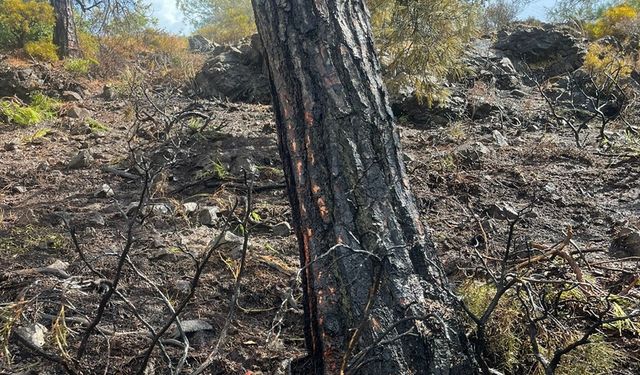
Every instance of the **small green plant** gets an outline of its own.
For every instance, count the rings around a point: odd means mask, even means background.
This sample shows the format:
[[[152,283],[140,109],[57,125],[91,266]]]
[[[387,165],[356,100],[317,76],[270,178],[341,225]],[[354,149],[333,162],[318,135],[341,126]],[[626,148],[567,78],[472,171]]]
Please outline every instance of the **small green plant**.
[[[110,130],[108,126],[101,122],[92,118],[89,118],[85,120],[85,124],[90,128],[93,133],[106,132]]]
[[[75,76],[84,76],[88,75],[92,68],[99,63],[95,60],[91,59],[73,58],[65,60],[63,65],[65,70]]]
[[[41,128],[43,129],[39,129],[32,134],[23,138],[23,142],[28,144],[33,143],[35,143],[41,140],[53,132],[51,128]]]
[[[24,51],[31,57],[36,60],[46,62],[54,62],[59,60],[57,52],[57,48],[51,41],[47,40],[40,40],[38,41],[27,42],[24,46]]]
[[[30,103],[26,104],[17,98],[13,98],[0,100],[0,114],[7,119],[9,123],[14,123],[21,126],[28,126],[35,125],[44,121],[54,118],[60,106],[59,102],[41,93],[34,93],[31,97]]]
[[[15,227],[8,231],[0,231],[0,255],[6,256],[11,255],[22,254],[37,249],[45,248],[55,250],[61,250],[66,246],[67,242],[66,238],[58,233],[49,228],[41,226],[27,225],[28,226]]]
[[[229,173],[224,166],[220,161],[216,161],[213,165],[213,170],[215,174],[216,178],[223,179],[227,177]]]

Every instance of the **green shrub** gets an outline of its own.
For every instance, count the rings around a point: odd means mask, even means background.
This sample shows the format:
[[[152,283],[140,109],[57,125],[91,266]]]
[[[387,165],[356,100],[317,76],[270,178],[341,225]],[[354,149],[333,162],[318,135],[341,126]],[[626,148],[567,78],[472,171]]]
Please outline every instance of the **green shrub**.
[[[48,2],[21,0],[0,0],[0,47],[23,47],[27,42],[47,39],[51,37],[55,20],[53,9]]]
[[[75,76],[84,76],[88,74],[91,70],[93,66],[97,65],[97,61],[91,59],[73,58],[69,58],[64,60],[64,69]]]
[[[85,124],[90,128],[92,132],[96,133],[109,131],[109,127],[103,123],[99,121],[92,118],[89,118],[85,120]]]
[[[28,126],[35,125],[44,121],[54,118],[60,106],[59,102],[40,93],[33,93],[30,104],[26,104],[16,98],[0,100],[0,114],[10,122],[22,126]]]
[[[416,0],[408,2],[400,0],[366,0],[371,12],[371,21],[377,49],[382,64],[385,81],[392,92],[406,91],[406,88],[412,88],[418,98],[430,105],[444,101],[449,94],[439,83],[449,78],[459,78],[464,75],[464,67],[460,58],[468,41],[477,33],[477,20],[479,9],[474,3],[461,0]]]
[[[57,47],[50,41],[46,40],[42,40],[38,41],[34,41],[28,42],[24,45],[24,51],[31,57],[39,61],[52,62],[58,61]]]

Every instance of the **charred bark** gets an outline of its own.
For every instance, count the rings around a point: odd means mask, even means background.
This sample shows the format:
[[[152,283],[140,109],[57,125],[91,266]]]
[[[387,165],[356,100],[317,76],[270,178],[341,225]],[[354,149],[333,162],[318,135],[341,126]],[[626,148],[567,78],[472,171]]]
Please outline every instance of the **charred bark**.
[[[82,54],[80,49],[74,17],[73,8],[70,0],[50,0],[55,12],[56,20],[54,31],[53,40],[55,45],[58,46],[58,53],[61,58],[72,57],[81,57]]]
[[[301,257],[304,297],[306,343],[309,350],[313,374],[359,373],[364,374],[470,374],[475,372],[475,366],[455,312],[453,299],[429,235],[420,222],[403,163],[397,131],[373,46],[368,13],[363,0],[253,0],[256,20],[268,60],[280,147]]]

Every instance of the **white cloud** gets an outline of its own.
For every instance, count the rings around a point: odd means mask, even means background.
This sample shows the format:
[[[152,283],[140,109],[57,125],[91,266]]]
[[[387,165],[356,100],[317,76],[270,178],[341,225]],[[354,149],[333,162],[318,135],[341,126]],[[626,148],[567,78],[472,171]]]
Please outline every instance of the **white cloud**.
[[[149,0],[151,5],[152,16],[158,19],[159,26],[168,31],[181,34],[188,34],[191,30],[191,26],[185,19],[182,13],[177,9],[176,0]]]

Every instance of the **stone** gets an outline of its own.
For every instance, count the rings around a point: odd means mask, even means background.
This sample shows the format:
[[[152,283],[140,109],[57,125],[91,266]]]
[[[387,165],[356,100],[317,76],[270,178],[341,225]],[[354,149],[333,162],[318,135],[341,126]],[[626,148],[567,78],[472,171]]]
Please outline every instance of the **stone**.
[[[19,149],[19,147],[18,143],[14,142],[6,142],[3,147],[5,151],[15,151]]]
[[[198,222],[202,225],[209,226],[213,226],[217,223],[218,219],[217,215],[219,211],[218,207],[212,206],[205,206],[200,209],[197,214]]]
[[[35,347],[41,348],[45,345],[46,341],[46,337],[48,330],[45,326],[39,323],[33,323],[23,326],[17,327],[14,332],[18,335],[23,339],[28,342]]]
[[[241,176],[245,171],[248,175],[252,175],[256,176],[258,172],[258,169],[255,162],[251,157],[244,155],[237,155],[233,160],[230,166],[230,172],[234,175]]]
[[[78,93],[74,91],[63,91],[62,95],[61,95],[63,100],[70,102],[79,102],[83,101],[83,100],[82,96]]]
[[[291,235],[291,227],[289,223],[287,222],[282,222],[272,227],[272,232],[275,236],[282,237],[286,237]]]
[[[640,256],[640,231],[634,228],[626,227],[622,227],[616,232],[609,249],[610,255],[620,258],[635,256]]]
[[[101,95],[102,98],[107,101],[112,101],[116,99],[117,98],[117,94],[115,89],[110,85],[104,85],[103,88]]]
[[[82,150],[71,159],[68,163],[68,169],[79,169],[87,167],[92,163],[93,163],[94,159],[90,152],[87,150]]]
[[[183,204],[183,206],[184,212],[189,215],[195,213],[198,209],[199,206],[198,203],[194,202],[187,202]]]
[[[484,159],[491,154],[491,150],[480,142],[476,142],[469,145],[462,146],[456,153],[457,157],[461,159],[464,163],[469,164],[473,164],[480,163]]]
[[[509,203],[505,202],[493,204],[488,207],[486,211],[489,216],[497,220],[513,220],[518,219],[519,215],[516,209]]]
[[[144,215],[157,216],[162,216],[170,214],[172,212],[172,208],[169,204],[165,203],[152,203],[145,206],[144,205],[143,211],[142,209]]]
[[[240,259],[242,255],[243,248],[244,242],[244,238],[240,236],[234,234],[227,230],[223,235],[223,237],[219,243],[219,248],[224,251],[233,259]]]
[[[190,51],[204,53],[210,52],[215,46],[205,37],[201,35],[193,35],[188,38],[189,48]]]
[[[98,198],[102,198],[113,197],[115,194],[112,188],[107,184],[102,184],[100,188],[93,193],[94,197]]]
[[[104,227],[106,224],[105,218],[101,215],[98,213],[91,213],[85,218],[87,226],[90,227]]]
[[[77,106],[73,106],[68,110],[66,114],[68,118],[84,119],[89,118],[92,116],[92,112],[89,110],[85,108]]]
[[[497,130],[493,130],[492,135],[496,144],[500,147],[504,147],[509,146],[508,142],[507,142],[505,137],[503,136],[501,132]]]
[[[548,24],[532,25],[521,23],[500,31],[497,36],[494,48],[511,59],[516,70],[524,72],[528,71],[527,66],[534,67],[534,75],[539,78],[547,78],[565,74],[574,71],[582,66],[586,52],[586,40],[570,27],[566,25],[556,25]]]
[[[25,193],[27,192],[27,188],[23,186],[19,185],[17,185],[13,187],[12,191],[19,194]]]
[[[220,98],[244,102],[269,104],[271,100],[271,95],[268,77],[265,73],[264,62],[260,39],[257,34],[251,37],[250,42],[241,44],[237,46],[224,46],[217,47],[211,52],[212,56],[204,65],[200,72],[195,75],[194,84],[199,95],[206,98]]]

